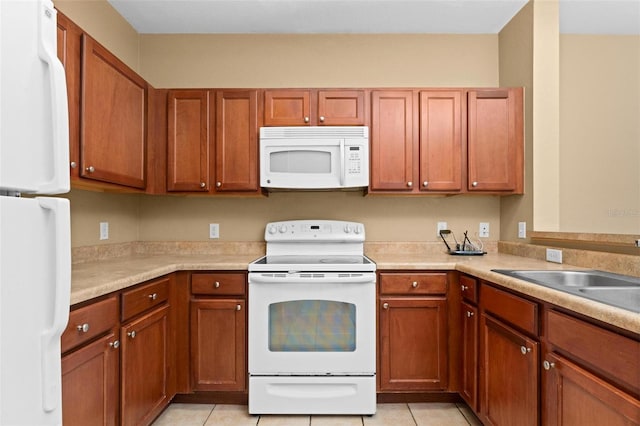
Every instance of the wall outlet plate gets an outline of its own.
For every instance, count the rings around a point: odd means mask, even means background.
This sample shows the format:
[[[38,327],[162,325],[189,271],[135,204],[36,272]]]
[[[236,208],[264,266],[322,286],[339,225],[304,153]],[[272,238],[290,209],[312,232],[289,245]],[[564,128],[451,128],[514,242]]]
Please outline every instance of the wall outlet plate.
[[[209,238],[212,239],[218,239],[219,237],[219,230],[220,232],[219,224],[212,223],[210,224],[209,225]]]
[[[489,223],[483,222],[482,221],[479,225],[479,231],[478,235],[479,237],[488,238],[490,234],[489,233]]]
[[[99,239],[102,240],[108,240],[109,238],[109,226],[108,222],[100,222],[100,235]]]
[[[518,222],[518,238],[526,238],[526,222]]]
[[[440,237],[440,231],[448,229],[447,224],[447,222],[442,221],[438,221],[440,222],[437,222],[437,236]]]
[[[546,249],[546,260],[550,262],[559,263],[563,263],[562,256],[562,250],[552,249]]]

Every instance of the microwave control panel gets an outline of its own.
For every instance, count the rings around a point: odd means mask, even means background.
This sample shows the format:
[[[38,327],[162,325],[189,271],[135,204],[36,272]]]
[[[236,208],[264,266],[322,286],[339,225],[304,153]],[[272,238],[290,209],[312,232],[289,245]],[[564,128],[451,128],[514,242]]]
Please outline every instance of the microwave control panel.
[[[346,170],[348,174],[353,175],[358,175],[362,173],[362,156],[361,151],[362,151],[360,146],[348,146],[346,156]]]

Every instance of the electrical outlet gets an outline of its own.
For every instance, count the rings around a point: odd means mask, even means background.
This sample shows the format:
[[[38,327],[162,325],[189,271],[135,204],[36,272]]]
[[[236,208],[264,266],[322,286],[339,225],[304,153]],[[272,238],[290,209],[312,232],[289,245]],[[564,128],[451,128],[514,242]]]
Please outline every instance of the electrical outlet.
[[[636,239],[635,242],[635,246],[640,248],[640,239]]]
[[[212,223],[210,224],[209,225],[209,238],[212,239],[218,239],[219,237],[219,230],[220,232],[219,224]]]
[[[108,222],[100,222],[100,240],[108,240],[109,238],[109,226]]]
[[[437,222],[437,235],[439,238],[440,234],[440,231],[443,230],[448,229],[447,226],[447,222],[446,222],[441,221]]]
[[[518,238],[526,238],[526,222],[518,222]]]
[[[478,235],[479,237],[488,238],[490,234],[489,233],[489,223],[483,222],[482,221],[479,225],[479,231]]]
[[[563,263],[562,256],[562,250],[552,249],[546,249],[546,260],[550,262],[559,263]]]

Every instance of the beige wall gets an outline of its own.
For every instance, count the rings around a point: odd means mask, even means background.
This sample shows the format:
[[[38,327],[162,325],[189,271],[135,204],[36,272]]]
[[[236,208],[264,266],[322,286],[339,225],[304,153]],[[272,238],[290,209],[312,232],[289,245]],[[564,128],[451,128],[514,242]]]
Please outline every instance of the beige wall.
[[[560,158],[560,230],[566,232],[582,232],[628,234],[640,234],[640,36],[584,35],[562,35],[560,39],[560,112],[561,120],[560,137],[561,141]]]

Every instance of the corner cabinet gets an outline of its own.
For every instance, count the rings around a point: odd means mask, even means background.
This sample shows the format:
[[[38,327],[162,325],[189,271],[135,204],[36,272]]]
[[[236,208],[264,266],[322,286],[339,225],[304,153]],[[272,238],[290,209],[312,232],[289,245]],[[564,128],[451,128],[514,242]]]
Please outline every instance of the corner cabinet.
[[[517,194],[522,194],[524,190],[523,183],[524,162],[523,105],[523,88],[511,88],[509,89],[486,89],[468,90],[467,98],[468,168],[467,190],[471,192],[505,192]]]
[[[462,298],[461,303],[461,343],[460,347],[462,367],[460,377],[460,393],[462,397],[472,410],[478,411],[478,352],[479,348],[478,341],[479,319],[477,303],[478,299],[478,284],[476,279],[462,274],[460,278],[461,294]]]
[[[446,390],[448,386],[449,357],[448,342],[447,300],[448,274],[444,272],[415,273],[381,272],[379,276],[379,298],[378,302],[379,330],[379,355],[378,359],[379,391],[423,391]]]

